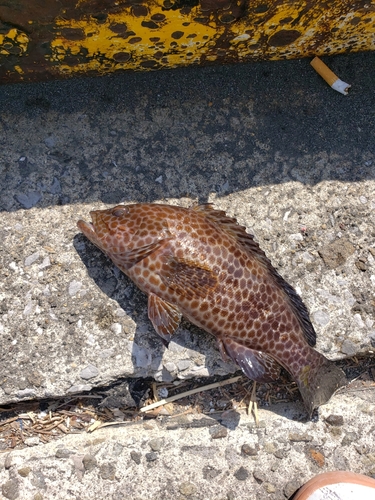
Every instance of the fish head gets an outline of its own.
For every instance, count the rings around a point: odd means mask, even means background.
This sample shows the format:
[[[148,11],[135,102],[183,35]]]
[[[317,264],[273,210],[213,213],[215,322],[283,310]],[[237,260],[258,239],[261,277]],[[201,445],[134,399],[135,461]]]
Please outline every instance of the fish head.
[[[137,204],[129,205],[118,205],[112,208],[104,210],[96,210],[90,212],[91,222],[86,222],[80,219],[77,223],[78,227],[88,239],[110,257],[127,252],[155,244],[167,236],[169,236],[166,218],[158,212],[157,205]]]

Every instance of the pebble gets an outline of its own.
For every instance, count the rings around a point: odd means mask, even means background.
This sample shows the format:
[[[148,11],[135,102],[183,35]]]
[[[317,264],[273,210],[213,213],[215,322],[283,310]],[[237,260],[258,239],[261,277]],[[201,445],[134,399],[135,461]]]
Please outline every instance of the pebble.
[[[204,479],[211,480],[218,476],[221,472],[221,471],[209,465],[207,465],[202,469],[203,477]]]
[[[295,479],[286,483],[283,489],[283,492],[286,498],[291,498],[294,493],[301,487],[301,482]]]
[[[264,487],[267,492],[267,493],[272,494],[270,493],[275,493],[276,491],[276,487],[271,483],[266,482],[265,484],[264,482]]]
[[[191,496],[195,494],[197,490],[196,486],[190,482],[184,482],[180,484],[179,489],[180,493],[185,496]]]
[[[24,443],[28,446],[30,447],[39,445],[40,443],[40,438],[37,436],[33,436],[35,437],[29,437],[24,440]]]
[[[131,451],[130,454],[131,457],[134,462],[138,465],[141,463],[141,457],[142,457],[141,453],[135,451]]]
[[[267,477],[265,473],[260,469],[256,469],[253,471],[253,475],[254,477],[258,483],[262,483],[266,481]]]
[[[241,448],[241,454],[247,456],[255,456],[259,453],[258,452],[255,447],[253,447],[247,444],[243,444]]]
[[[52,194],[57,194],[61,193],[62,189],[61,188],[61,184],[58,178],[54,176],[53,181],[49,189],[49,192]]]
[[[79,377],[80,375],[80,378],[87,380],[95,377],[99,375],[99,371],[95,366],[90,364],[80,372]]]
[[[348,340],[344,340],[341,347],[340,351],[348,356],[353,356],[357,353],[357,349],[355,344],[352,341]]]
[[[296,433],[290,433],[289,436],[289,440],[293,442],[308,442],[312,441],[313,437],[305,433],[298,433],[294,432]]]
[[[84,392],[89,391],[92,389],[92,386],[88,384],[82,384],[80,385],[74,385],[67,389],[67,393],[73,394],[76,393]]]
[[[45,145],[49,148],[53,148],[56,144],[57,140],[55,136],[51,135],[44,139],[44,141]]]
[[[347,431],[344,437],[341,442],[341,446],[348,446],[352,445],[352,443],[357,441],[358,439],[358,437],[356,433],[351,431]]]
[[[82,460],[83,466],[86,471],[90,471],[97,467],[97,459],[93,456],[89,454],[87,454],[83,456]],[[65,450],[68,451],[70,450]]]
[[[73,280],[69,285],[68,292],[70,296],[74,296],[80,290],[82,286],[82,282]]]
[[[110,326],[110,330],[116,335],[117,335],[121,334],[122,330],[122,325],[119,323],[114,323]]]
[[[116,470],[116,465],[113,463],[109,462],[101,465],[99,474],[102,479],[107,480],[113,481],[115,480]]]
[[[185,370],[190,367],[191,361],[189,360],[181,360],[177,362],[177,367],[179,371],[181,371]]]
[[[37,191],[31,191],[27,193],[21,193],[15,196],[16,201],[18,201],[23,208],[28,209],[32,208],[33,207],[39,202],[42,197],[41,193]]]
[[[344,420],[342,415],[338,415],[332,414],[326,418],[326,421],[329,425],[334,426],[341,426],[344,424]]]
[[[156,438],[154,439],[153,439],[148,443],[151,449],[156,452],[160,451],[164,443],[164,439],[162,438]]]
[[[19,469],[18,470],[18,474],[22,477],[26,477],[30,474],[31,470],[31,468],[29,467],[24,467]]]
[[[64,448],[58,448],[55,453],[55,457],[63,459],[64,458],[69,458],[70,456],[70,455],[74,454],[74,452],[68,449]]]
[[[315,322],[316,323],[321,326],[323,327],[327,325],[330,321],[330,316],[327,312],[320,310],[313,312],[313,318]]]
[[[249,477],[249,473],[247,469],[241,466],[234,474],[234,476],[237,480],[241,481],[245,481]]]
[[[41,471],[35,470],[34,469],[33,474],[31,480],[32,485],[39,489],[41,489],[45,490],[47,487],[46,480],[44,475]]]
[[[215,425],[209,429],[210,434],[213,440],[214,439],[218,439],[222,438],[227,437],[228,432],[226,428],[226,427],[219,425]]]
[[[2,495],[9,500],[15,500],[18,498],[19,494],[19,481],[15,479],[11,479],[7,481],[2,485]]]
[[[148,452],[150,453],[146,453],[145,456],[147,461],[150,462],[157,460],[159,455],[155,452]]]
[[[359,260],[358,260],[354,262],[356,263],[355,264],[357,268],[361,271],[363,271],[363,272],[367,270],[367,266],[363,261]]]
[[[40,253],[38,251],[34,253],[25,258],[24,265],[26,266],[30,266],[37,261],[40,257]]]
[[[313,460],[313,462],[321,468],[325,465],[325,458],[323,454],[319,451],[315,449],[311,448],[308,452],[309,457]]]

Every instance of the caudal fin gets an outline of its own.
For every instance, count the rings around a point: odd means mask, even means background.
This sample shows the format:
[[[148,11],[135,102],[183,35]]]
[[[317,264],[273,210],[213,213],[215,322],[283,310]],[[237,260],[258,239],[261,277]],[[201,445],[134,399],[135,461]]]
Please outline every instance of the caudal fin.
[[[317,366],[304,368],[296,379],[300,391],[305,405],[310,415],[311,416],[314,409],[328,402],[332,395],[341,387],[345,386],[347,382],[344,372],[333,363],[322,356],[322,363]]]

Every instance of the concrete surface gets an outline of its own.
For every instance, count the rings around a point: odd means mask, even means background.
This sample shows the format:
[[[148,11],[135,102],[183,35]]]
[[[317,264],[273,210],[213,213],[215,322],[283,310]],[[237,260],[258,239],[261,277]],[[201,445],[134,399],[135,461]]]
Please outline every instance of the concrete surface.
[[[228,412],[217,423],[213,418],[187,415],[182,417],[100,429],[91,434],[68,435],[58,441],[38,446],[32,440],[27,448],[0,455],[0,480],[3,497],[9,499],[93,499],[162,499],[278,500],[288,498],[303,484],[318,473],[329,470],[350,470],[371,475],[375,475],[374,422],[375,398],[370,402],[363,399],[364,393],[360,392],[335,397],[321,409],[319,421],[304,423],[298,421],[302,409],[296,405],[278,405],[260,411],[260,428],[255,427],[253,419],[242,413]]]
[[[143,74],[125,74],[100,79],[0,87],[0,253],[1,265],[0,296],[0,405],[43,397],[57,397],[103,386],[123,377],[151,376],[160,381],[233,373],[238,368],[222,361],[212,339],[185,322],[166,352],[147,319],[146,298],[96,249],[76,230],[76,220],[88,217],[89,210],[124,202],[155,201],[185,205],[209,201],[238,219],[255,236],[280,273],[298,290],[309,309],[318,335],[317,348],[332,359],[373,353],[375,342],[375,241],[374,129],[375,97],[371,75],[374,59],[371,53],[326,59],[340,77],[353,85],[347,98],[330,89],[305,60]],[[161,493],[177,474],[180,480],[194,478],[197,487],[192,494],[182,493],[174,479],[169,497],[217,498],[220,482],[222,498],[244,498],[249,486],[254,498],[279,498],[282,476],[260,481],[251,475],[238,484],[232,476],[234,464],[211,465],[224,448],[216,449],[201,467],[218,467],[220,480],[209,487],[201,477],[194,477],[195,460],[183,453],[175,463],[167,450],[163,467],[147,464],[137,468],[132,491],[119,493],[126,479],[127,452],[114,483],[99,474],[92,497],[109,496],[116,498],[163,498]],[[4,498],[48,498],[60,494],[60,498],[88,498],[89,473],[77,478],[71,457],[56,468],[48,459],[40,465],[56,472],[20,480],[17,468],[26,461],[52,456],[55,444],[14,452],[19,462],[1,471]],[[335,399],[329,405],[339,405],[339,413],[347,415],[341,435],[353,431],[365,441],[374,430],[366,416],[364,425],[357,399]],[[317,423],[297,424],[316,434],[314,446],[340,454],[340,439],[321,433],[324,425],[321,417]],[[265,435],[270,436],[277,449],[285,420],[267,412]],[[234,463],[245,467],[237,446],[247,438],[246,416],[233,431]],[[368,473],[371,467],[363,465],[350,445],[341,466]],[[160,490],[153,491],[147,482],[139,482],[156,466]],[[316,469],[304,469],[297,454],[289,462],[307,478]],[[134,438],[140,447],[152,438],[139,427]],[[66,438],[81,455],[86,438]],[[18,497],[7,493],[6,481],[17,481]],[[192,430],[185,439],[199,442],[201,431]],[[334,459],[325,461],[322,471],[337,467]],[[267,476],[271,462],[266,460],[260,466]],[[176,451],[176,433],[169,438]],[[375,452],[369,439],[368,455]],[[373,412],[372,401],[364,415]],[[231,447],[231,430],[225,444]]]

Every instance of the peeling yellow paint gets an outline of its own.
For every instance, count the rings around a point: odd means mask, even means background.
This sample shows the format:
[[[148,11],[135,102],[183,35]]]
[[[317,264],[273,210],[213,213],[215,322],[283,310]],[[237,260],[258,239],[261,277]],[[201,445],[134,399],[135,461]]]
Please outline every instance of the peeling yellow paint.
[[[117,1],[97,0],[92,4],[86,0],[62,0],[57,4],[46,4],[42,19],[27,17],[27,6],[32,5],[35,0],[14,0],[19,12],[26,12],[23,24],[29,27],[24,31],[18,27],[0,35],[0,78],[24,80],[34,72],[39,75],[44,71],[52,76],[94,73],[106,73],[122,69],[131,70],[169,68],[183,65],[219,62],[238,62],[263,59],[270,60],[342,53],[348,51],[375,50],[375,0],[357,0],[356,4],[338,0],[157,0]],[[17,16],[17,26],[23,26]]]
[[[17,47],[21,53],[25,53],[28,47],[29,39],[27,35],[21,31],[14,28],[9,30],[6,34],[0,34],[0,53],[5,55],[6,54],[11,54],[14,50],[15,47]]]

